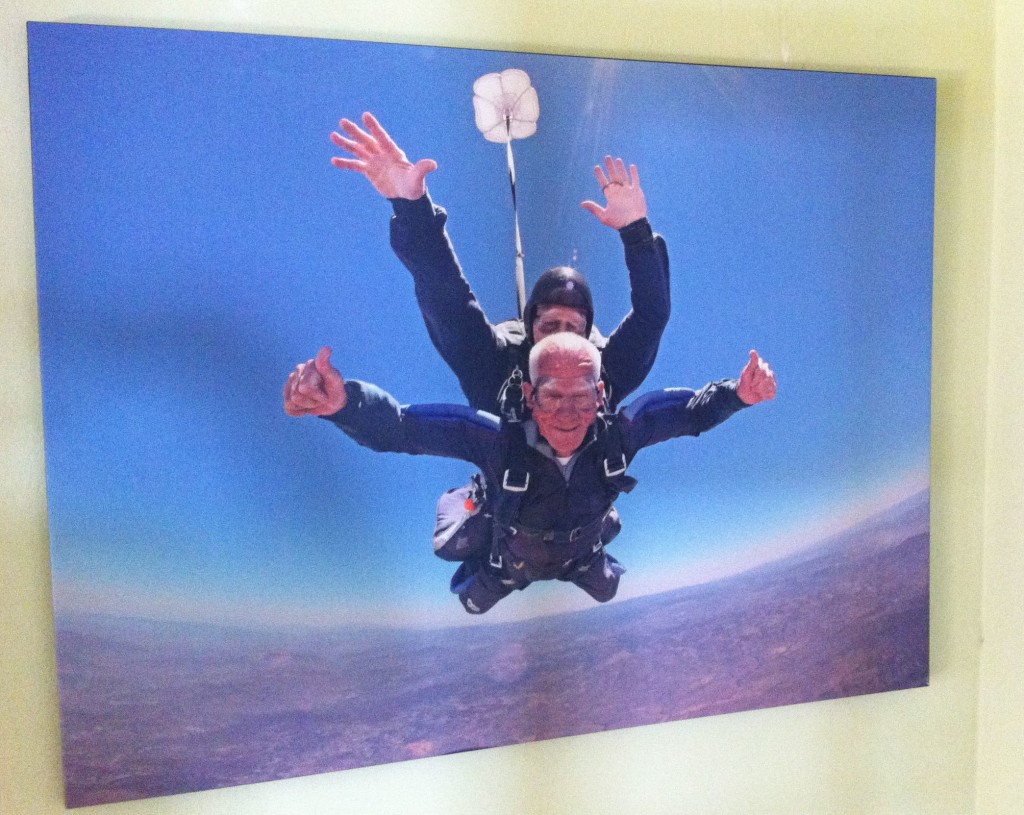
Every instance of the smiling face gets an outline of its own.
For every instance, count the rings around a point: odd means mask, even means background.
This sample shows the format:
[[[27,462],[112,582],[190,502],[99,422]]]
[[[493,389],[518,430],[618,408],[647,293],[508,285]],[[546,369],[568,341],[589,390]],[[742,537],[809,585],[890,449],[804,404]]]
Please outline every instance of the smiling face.
[[[574,334],[560,333],[538,343],[531,354],[531,383],[523,383],[527,399],[539,431],[560,457],[570,456],[581,446],[603,400],[603,384],[599,380],[599,357],[596,350],[589,342]]]

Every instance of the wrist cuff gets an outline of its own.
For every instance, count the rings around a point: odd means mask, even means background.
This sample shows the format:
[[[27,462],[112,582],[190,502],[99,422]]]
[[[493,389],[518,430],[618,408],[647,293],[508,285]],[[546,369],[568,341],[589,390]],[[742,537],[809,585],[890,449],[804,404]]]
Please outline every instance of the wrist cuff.
[[[643,217],[625,226],[618,230],[622,240],[625,245],[632,245],[653,239],[653,230],[647,218]]]

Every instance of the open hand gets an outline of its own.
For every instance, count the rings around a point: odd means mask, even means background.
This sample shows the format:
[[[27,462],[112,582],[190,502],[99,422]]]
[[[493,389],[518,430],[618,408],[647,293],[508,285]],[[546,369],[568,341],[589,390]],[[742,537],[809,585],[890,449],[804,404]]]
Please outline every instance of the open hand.
[[[366,131],[350,120],[342,118],[339,124],[345,135],[338,132],[331,132],[332,143],[354,155],[355,159],[335,157],[331,160],[335,167],[362,173],[384,197],[414,200],[423,196],[426,191],[425,176],[438,168],[437,162],[431,159],[423,159],[413,164],[371,113],[365,112],[362,118]]]
[[[604,224],[618,230],[646,216],[647,207],[644,193],[640,185],[638,171],[635,165],[630,165],[627,173],[623,159],[606,156],[605,161],[607,172],[598,165],[594,169],[596,179],[606,197],[606,206],[602,207],[596,202],[589,200],[582,202],[581,206],[593,214]]]

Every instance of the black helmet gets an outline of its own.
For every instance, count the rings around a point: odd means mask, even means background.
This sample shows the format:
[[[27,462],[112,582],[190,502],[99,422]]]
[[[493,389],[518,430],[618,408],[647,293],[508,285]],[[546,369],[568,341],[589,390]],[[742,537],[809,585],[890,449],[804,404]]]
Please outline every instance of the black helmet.
[[[585,337],[589,338],[593,324],[593,303],[590,288],[584,276],[577,270],[564,266],[558,266],[545,271],[539,278],[533,288],[525,309],[524,321],[528,342],[532,342],[533,335],[532,326],[537,314],[537,307],[543,305],[558,305],[579,309],[586,317]]]

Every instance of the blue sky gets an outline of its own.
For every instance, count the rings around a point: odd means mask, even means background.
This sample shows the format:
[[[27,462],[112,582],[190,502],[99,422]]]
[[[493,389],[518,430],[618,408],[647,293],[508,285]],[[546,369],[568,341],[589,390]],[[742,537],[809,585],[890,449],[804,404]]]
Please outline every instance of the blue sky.
[[[615,545],[632,593],[660,587],[688,566],[764,548],[928,477],[935,81],[928,79],[694,66],[243,35],[33,23],[29,31],[38,272],[49,505],[55,583],[60,596],[104,608],[160,597],[166,608],[264,608],[425,609],[453,623],[466,616],[446,591],[451,567],[429,554],[434,502],[443,489],[465,481],[472,469],[458,462],[371,453],[319,420],[285,417],[280,389],[290,369],[327,343],[345,376],[377,382],[403,401],[462,402],[457,383],[431,348],[414,303],[411,281],[387,246],[388,206],[361,177],[332,168],[329,135],[340,117],[372,110],[411,156],[439,161],[429,189],[450,214],[450,231],[470,281],[493,321],[514,315],[512,215],[503,148],[485,141],[473,123],[472,82],[481,74],[517,66],[531,74],[542,111],[536,136],[515,143],[528,287],[547,266],[573,262],[591,279],[598,326],[608,332],[628,309],[628,284],[618,237],[578,206],[586,198],[600,197],[591,169],[608,152],[638,164],[654,227],[667,237],[672,265],[673,315],[646,387],[692,386],[737,373],[753,347],[778,371],[780,396],[698,439],[678,440],[644,452],[631,469],[641,486],[618,504],[626,527]],[[515,601],[529,608],[536,586]]]

